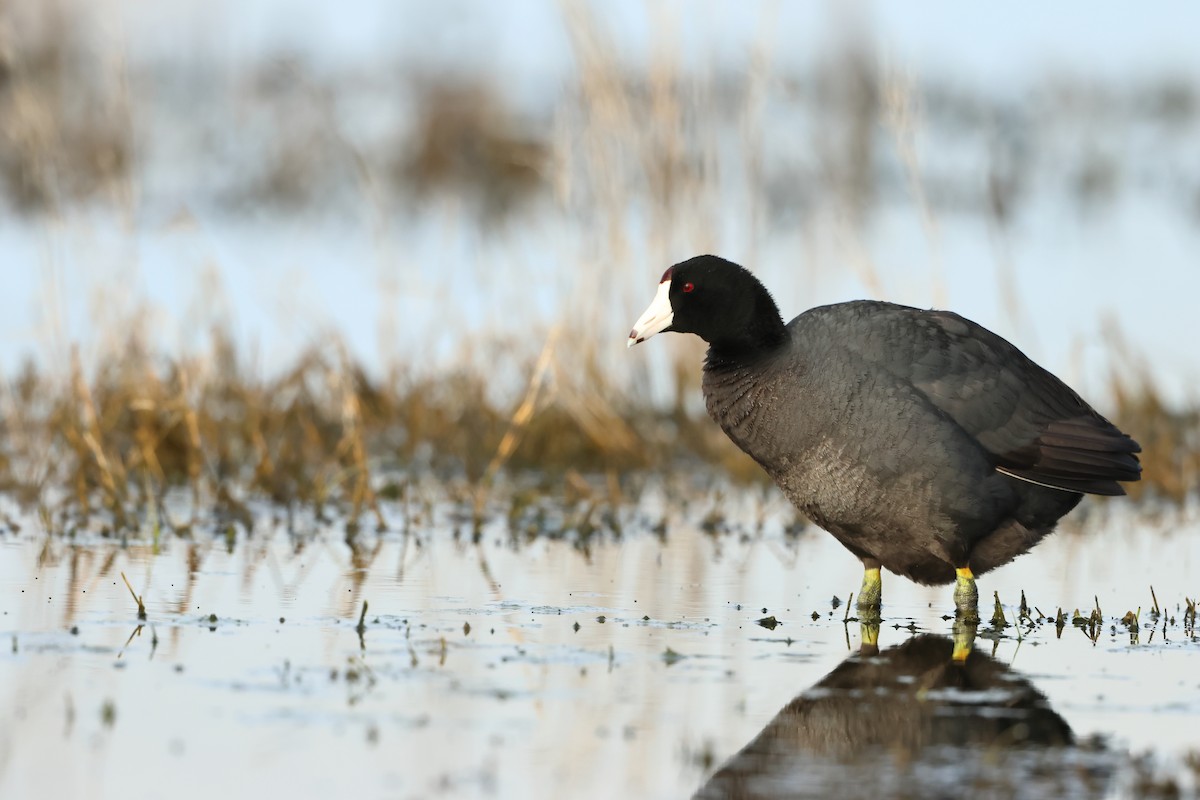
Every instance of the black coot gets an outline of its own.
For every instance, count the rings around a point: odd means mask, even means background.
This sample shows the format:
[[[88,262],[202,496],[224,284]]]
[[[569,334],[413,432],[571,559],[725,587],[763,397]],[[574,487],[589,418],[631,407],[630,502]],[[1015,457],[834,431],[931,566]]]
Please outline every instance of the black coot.
[[[1139,445],[1089,406],[1075,392],[1004,339],[957,314],[870,301],[848,302],[810,309],[785,325],[770,294],[748,270],[718,257],[705,254],[677,264],[664,273],[654,300],[630,333],[630,346],[664,330],[696,334],[709,343],[702,384],[708,412],[739,448],[756,460],[807,517],[832,534],[863,562],[865,572],[858,608],[869,615],[879,615],[881,566],[923,584],[957,583],[955,599],[961,617],[977,619],[975,577],[1031,549],[1085,494],[1124,495],[1120,482],[1140,478]]]

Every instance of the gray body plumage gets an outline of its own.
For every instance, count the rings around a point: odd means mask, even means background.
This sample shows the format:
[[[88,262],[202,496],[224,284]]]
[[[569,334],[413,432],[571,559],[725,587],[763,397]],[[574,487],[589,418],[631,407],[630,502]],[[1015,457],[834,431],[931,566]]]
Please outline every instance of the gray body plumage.
[[[955,314],[859,300],[812,309],[788,323],[783,345],[735,358],[710,348],[702,380],[708,412],[742,450],[755,459],[802,512],[864,560],[928,585],[954,581],[956,567],[969,567],[979,575],[1032,548],[1081,498],[1081,493],[1123,494],[1117,481],[1138,479],[1137,444],[1094,411],[1068,387],[999,336]]]

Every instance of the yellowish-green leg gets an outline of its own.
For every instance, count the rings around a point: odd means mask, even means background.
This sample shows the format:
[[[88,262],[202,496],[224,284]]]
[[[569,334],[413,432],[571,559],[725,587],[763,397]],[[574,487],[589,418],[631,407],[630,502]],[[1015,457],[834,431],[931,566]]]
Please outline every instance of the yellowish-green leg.
[[[956,608],[956,617],[964,622],[973,623],[979,623],[978,604],[978,592],[974,576],[969,566],[956,569],[957,576],[954,597]]]
[[[880,626],[879,622],[860,622],[860,656],[873,656],[878,654],[879,650],[878,643],[880,630]]]
[[[869,567],[864,570],[864,575],[857,602],[857,609],[861,621],[878,621],[880,617],[882,585],[880,567]]]
[[[976,622],[969,622],[959,617],[953,624],[953,651],[952,658],[954,662],[965,663],[972,651],[978,625]]]

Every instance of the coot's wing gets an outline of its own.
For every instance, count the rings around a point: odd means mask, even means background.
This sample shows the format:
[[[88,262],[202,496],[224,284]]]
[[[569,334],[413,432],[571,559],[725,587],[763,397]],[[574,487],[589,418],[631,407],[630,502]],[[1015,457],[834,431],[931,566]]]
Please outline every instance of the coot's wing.
[[[1139,445],[1093,409],[1059,379],[1029,359],[1005,339],[952,312],[932,312],[871,302],[860,309],[872,320],[863,327],[871,332],[861,339],[860,353],[912,384],[994,456],[997,469],[1016,478],[1064,490],[1107,495],[1125,494],[1118,481],[1134,481],[1140,479]]]

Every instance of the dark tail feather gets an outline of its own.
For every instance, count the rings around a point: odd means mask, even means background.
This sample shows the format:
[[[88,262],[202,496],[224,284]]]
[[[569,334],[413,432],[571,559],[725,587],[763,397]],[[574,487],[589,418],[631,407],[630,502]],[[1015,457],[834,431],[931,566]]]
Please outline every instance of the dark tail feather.
[[[1053,488],[1100,495],[1124,495],[1125,491],[1118,482],[1141,480],[1141,467],[1137,454],[1142,450],[1136,442],[1098,414],[1050,422],[1030,445],[1001,462],[997,469],[1010,476]]]

